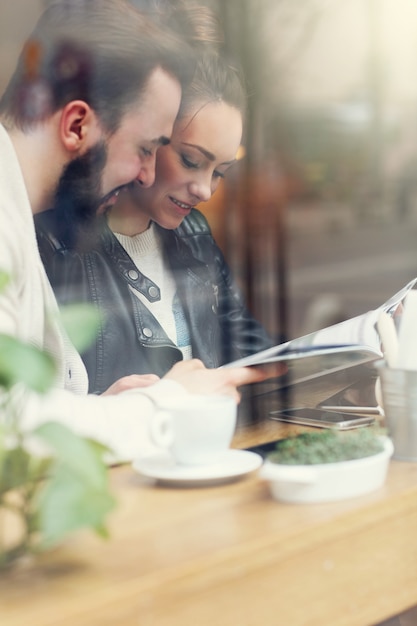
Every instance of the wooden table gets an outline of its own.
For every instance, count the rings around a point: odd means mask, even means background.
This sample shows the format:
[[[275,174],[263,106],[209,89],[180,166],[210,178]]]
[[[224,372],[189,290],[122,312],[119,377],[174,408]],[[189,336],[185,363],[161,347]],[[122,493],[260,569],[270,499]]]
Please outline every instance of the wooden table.
[[[128,466],[112,469],[111,479],[120,504],[110,520],[111,540],[103,542],[88,532],[76,534],[61,548],[48,555],[34,568],[20,570],[0,580],[0,625],[5,626],[245,626],[363,626],[373,624],[417,604],[417,464],[391,461],[386,485],[375,493],[335,504],[295,505],[277,503],[271,499],[267,486],[254,474],[227,485],[184,489],[156,486],[138,475]],[[234,444],[241,447],[288,435],[290,427],[271,421],[238,430]]]

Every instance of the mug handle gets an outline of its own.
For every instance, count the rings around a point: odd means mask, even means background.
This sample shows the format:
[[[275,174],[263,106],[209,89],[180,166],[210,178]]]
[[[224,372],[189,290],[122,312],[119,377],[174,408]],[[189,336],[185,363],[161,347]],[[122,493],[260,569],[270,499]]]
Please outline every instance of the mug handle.
[[[150,425],[150,436],[153,443],[157,446],[163,448],[168,448],[173,443],[174,437],[174,432],[171,414],[168,411],[160,410],[151,418]]]
[[[377,377],[376,381],[375,382],[375,396],[377,403],[378,407],[379,407],[383,410],[383,401],[381,383],[380,377]]]

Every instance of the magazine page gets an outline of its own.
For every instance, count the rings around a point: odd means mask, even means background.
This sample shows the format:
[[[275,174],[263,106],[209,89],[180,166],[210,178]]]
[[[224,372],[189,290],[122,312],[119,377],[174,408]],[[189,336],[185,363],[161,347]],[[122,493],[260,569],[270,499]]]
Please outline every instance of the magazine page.
[[[295,358],[304,358],[335,353],[345,354],[360,351],[364,359],[368,353],[368,361],[382,357],[379,334],[376,329],[376,323],[382,309],[392,315],[408,293],[417,283],[416,277],[376,309],[334,325],[286,342],[235,361],[222,367],[259,365],[279,361],[286,361]]]
[[[354,349],[365,349],[369,354],[369,359],[381,357],[379,337],[375,329],[375,324],[379,314],[375,310],[371,312],[295,339],[237,360],[222,367],[243,366],[252,366],[298,358],[312,357],[314,355],[352,351]]]
[[[417,278],[414,278],[379,307],[364,314],[315,332],[311,334],[294,340],[289,343],[295,348],[310,345],[359,344],[364,346],[368,346],[379,353],[381,341],[376,326],[381,310],[393,315],[398,307],[404,300],[409,291],[414,288],[417,282]]]

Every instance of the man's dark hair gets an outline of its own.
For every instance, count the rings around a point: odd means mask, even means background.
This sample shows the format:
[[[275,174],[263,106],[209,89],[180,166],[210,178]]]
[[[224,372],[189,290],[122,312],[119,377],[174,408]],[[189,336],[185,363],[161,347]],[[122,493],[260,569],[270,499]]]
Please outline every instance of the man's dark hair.
[[[194,62],[188,45],[170,30],[164,28],[137,10],[124,0],[52,0],[40,18],[20,55],[17,67],[0,102],[0,112],[6,125],[25,130],[49,117],[72,100],[81,99],[91,106],[108,132],[112,133],[118,128],[121,118],[131,104],[145,90],[147,82],[153,70],[159,67],[178,79],[183,88],[190,81],[194,68]]]

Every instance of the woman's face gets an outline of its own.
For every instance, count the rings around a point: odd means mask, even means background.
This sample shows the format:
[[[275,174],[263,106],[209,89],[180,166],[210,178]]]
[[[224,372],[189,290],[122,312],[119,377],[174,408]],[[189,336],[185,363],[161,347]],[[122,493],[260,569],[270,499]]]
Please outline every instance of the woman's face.
[[[132,192],[140,211],[164,228],[173,229],[179,226],[182,221],[196,204],[208,201],[217,188],[220,181],[234,162],[242,138],[242,115],[237,109],[223,102],[213,102],[202,106],[198,105],[189,114],[175,122],[170,144],[158,149],[156,161],[156,178],[153,186],[146,189],[136,187]]]

